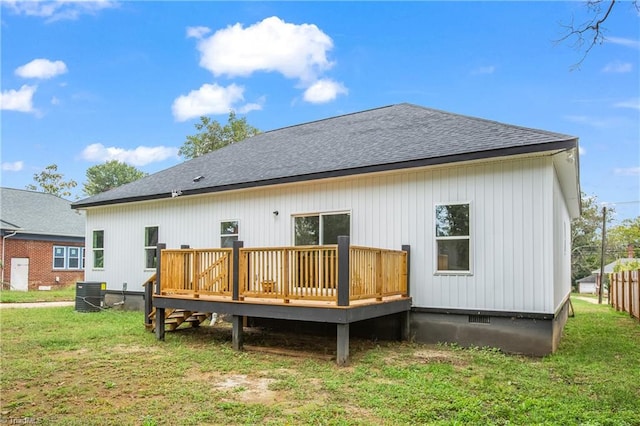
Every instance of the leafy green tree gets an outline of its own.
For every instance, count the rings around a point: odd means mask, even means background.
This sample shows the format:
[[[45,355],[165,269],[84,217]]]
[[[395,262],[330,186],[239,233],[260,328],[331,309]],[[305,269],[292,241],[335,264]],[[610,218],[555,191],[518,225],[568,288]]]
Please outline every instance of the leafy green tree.
[[[95,195],[134,181],[138,180],[148,175],[134,167],[116,160],[112,160],[102,164],[93,166],[87,169],[86,174],[87,180],[84,184],[84,192],[88,195]]]
[[[582,215],[572,221],[572,281],[591,275],[591,271],[600,268],[602,236],[602,209],[598,206],[597,197],[593,196],[588,196],[582,192]],[[612,221],[613,210],[607,209],[607,224]]]
[[[621,222],[621,224],[614,227],[607,231],[607,245],[613,257],[618,258],[627,257],[627,248],[630,244],[634,250],[634,255],[640,252],[640,216],[633,219],[626,219]]]
[[[61,197],[68,197],[72,195],[70,189],[77,187],[77,182],[73,180],[64,181],[64,175],[58,172],[58,166],[55,164],[50,164],[42,172],[34,174],[33,177],[35,184],[30,184],[26,186],[26,189],[34,191],[49,193]]]
[[[189,136],[179,150],[178,154],[187,159],[192,159],[234,143],[238,142],[260,133],[258,129],[248,124],[245,117],[240,119],[236,117],[235,112],[231,111],[228,118],[228,123],[223,126],[217,121],[204,116],[200,117],[201,122],[194,125],[199,133]]]

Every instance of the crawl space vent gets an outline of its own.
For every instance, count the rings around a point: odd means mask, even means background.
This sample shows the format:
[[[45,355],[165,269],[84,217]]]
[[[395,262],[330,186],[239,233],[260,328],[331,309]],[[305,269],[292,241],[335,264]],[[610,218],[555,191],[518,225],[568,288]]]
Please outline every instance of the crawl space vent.
[[[490,324],[490,316],[484,315],[469,315],[468,317],[468,321],[469,323]]]

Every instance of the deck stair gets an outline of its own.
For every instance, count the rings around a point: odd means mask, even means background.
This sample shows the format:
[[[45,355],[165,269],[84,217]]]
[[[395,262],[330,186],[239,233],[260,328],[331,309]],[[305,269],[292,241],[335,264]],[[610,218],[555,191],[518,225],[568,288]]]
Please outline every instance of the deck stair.
[[[165,326],[167,331],[173,331],[183,324],[189,324],[193,327],[197,327],[207,319],[211,317],[211,313],[197,312],[181,309],[165,309]],[[155,307],[150,314],[151,324],[146,324],[147,329],[153,330],[155,327],[156,311]]]

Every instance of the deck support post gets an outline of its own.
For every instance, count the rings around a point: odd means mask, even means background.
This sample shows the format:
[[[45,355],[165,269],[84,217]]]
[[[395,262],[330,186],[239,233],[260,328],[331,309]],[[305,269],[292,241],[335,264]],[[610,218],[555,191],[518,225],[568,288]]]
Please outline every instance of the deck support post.
[[[400,339],[403,341],[411,341],[410,320],[410,311],[400,312]]]
[[[243,333],[244,317],[239,315],[232,315],[232,346],[234,350],[238,351],[242,351],[243,347]]]
[[[165,340],[165,308],[157,308],[155,317],[156,325],[155,329],[156,335],[157,340]],[[158,243],[156,251],[157,260],[156,273],[156,283],[155,294],[161,295],[161,268],[162,250],[166,249],[166,243]]]
[[[163,341],[165,340],[165,308],[157,308],[155,318],[156,323],[155,326],[156,339]]]
[[[336,362],[338,366],[347,366],[349,363],[349,323],[345,324],[337,324],[337,351]]]
[[[158,281],[147,281],[144,291],[144,313],[145,317],[144,320],[144,324],[150,328],[152,323],[151,314],[153,306],[154,283]]]
[[[350,291],[349,287],[350,287],[349,279],[350,275],[350,240],[349,236],[338,236],[337,243],[338,241],[338,278],[337,301],[337,306],[349,306]]]
[[[406,260],[406,284],[407,288],[406,292],[406,296],[410,296],[411,291],[410,293],[411,288],[410,283],[411,283],[410,276],[410,264],[411,256],[410,245],[402,245],[401,249],[407,253]]]
[[[411,338],[411,334],[410,325],[411,315],[410,311],[406,311],[401,313],[400,320],[401,321],[400,328],[400,334],[401,340],[405,341],[409,341]],[[411,288],[410,283],[410,245],[402,245],[402,250],[407,253],[406,260],[406,296],[410,296],[410,292]]]

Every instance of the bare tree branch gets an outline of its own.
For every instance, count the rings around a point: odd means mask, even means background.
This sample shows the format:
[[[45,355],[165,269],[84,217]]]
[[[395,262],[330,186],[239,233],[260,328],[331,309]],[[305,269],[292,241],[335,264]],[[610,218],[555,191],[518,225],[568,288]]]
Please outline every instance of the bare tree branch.
[[[567,29],[567,33],[557,41],[559,43],[575,37],[575,41],[571,46],[577,50],[580,50],[587,44],[584,54],[578,62],[571,66],[571,70],[579,69],[593,47],[604,42],[605,38],[604,34],[606,30],[601,26],[609,17],[617,0],[608,0],[608,5],[603,15],[602,6],[605,0],[589,0],[586,7],[594,14],[591,20],[585,22],[579,25],[575,25],[574,20],[568,25],[561,25]],[[637,9],[640,7],[640,3],[636,0],[633,1]]]

